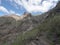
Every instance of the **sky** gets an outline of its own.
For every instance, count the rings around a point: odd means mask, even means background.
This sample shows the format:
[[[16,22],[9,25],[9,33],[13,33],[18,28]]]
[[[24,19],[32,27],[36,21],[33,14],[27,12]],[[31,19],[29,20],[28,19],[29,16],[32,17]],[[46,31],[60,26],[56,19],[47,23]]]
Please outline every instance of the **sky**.
[[[58,0],[0,0],[0,16],[3,15],[14,14],[19,15],[23,15],[25,13],[23,12],[27,12],[30,13],[34,15],[37,14],[41,14],[48,11],[56,6],[58,2]]]

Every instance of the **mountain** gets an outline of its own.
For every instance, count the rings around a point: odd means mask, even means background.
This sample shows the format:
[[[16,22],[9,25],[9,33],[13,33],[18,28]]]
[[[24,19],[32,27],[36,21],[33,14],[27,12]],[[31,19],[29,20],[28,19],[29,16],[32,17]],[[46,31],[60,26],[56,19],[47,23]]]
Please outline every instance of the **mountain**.
[[[14,14],[3,16],[0,17],[0,45],[60,45],[60,1],[55,8],[50,10],[50,11],[47,12],[41,15],[35,16],[31,15],[30,13],[26,13],[26,11],[22,16],[18,16]]]
[[[36,36],[32,36],[30,39],[27,40],[30,41],[25,44],[28,45],[60,45],[60,1],[55,8],[47,12],[47,16],[48,15],[44,21],[45,22],[41,23],[41,25],[36,28],[32,29],[35,30],[37,30],[36,33],[32,33]],[[37,34],[38,35],[36,35],[36,34]],[[32,37],[33,37],[33,38],[32,39]],[[34,37],[35,37],[35,38],[34,39]]]
[[[47,16],[47,15],[32,16],[30,13],[25,13],[25,14],[23,14],[22,16],[18,16],[14,14],[11,14],[11,15],[5,15],[5,16],[2,16],[0,17],[0,41],[2,45],[3,42],[7,42],[9,44],[9,42],[12,42],[14,39],[16,39],[16,36],[19,35],[20,33],[24,33],[31,30],[41,24],[40,23],[42,23]],[[7,41],[8,41],[8,42]]]

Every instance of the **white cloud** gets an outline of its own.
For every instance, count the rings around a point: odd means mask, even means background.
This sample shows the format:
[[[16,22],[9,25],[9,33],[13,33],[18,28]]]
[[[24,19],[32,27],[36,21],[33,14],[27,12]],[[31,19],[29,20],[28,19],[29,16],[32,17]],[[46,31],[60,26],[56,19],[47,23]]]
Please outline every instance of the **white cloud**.
[[[54,8],[56,5],[58,1],[59,0],[27,0],[29,1],[25,0],[8,0],[11,2],[15,2],[15,6],[14,4],[12,5],[16,7],[15,8],[19,9],[20,7],[21,6],[23,6],[27,11],[31,13],[34,12],[46,12],[50,9]],[[18,8],[17,4],[18,5],[20,6]],[[42,4],[41,5],[41,3],[42,3]]]
[[[56,4],[57,3],[53,3],[51,2],[56,0],[51,0],[48,2],[49,1],[44,1],[43,0],[42,5],[38,5],[38,2],[40,2],[36,0],[32,1],[34,0],[29,0],[29,2],[25,1],[27,0],[22,0],[23,4],[23,5],[28,12],[32,12],[36,11],[37,13],[37,11],[44,12],[48,11],[51,6],[53,6],[53,8]],[[33,5],[34,2],[36,5]],[[40,1],[41,3],[41,0]],[[57,0],[57,1],[58,1],[59,0]]]
[[[14,12],[16,11],[10,10],[8,11],[5,7],[1,6],[0,7],[0,11],[1,11],[7,14],[14,14],[19,15],[21,14]]]
[[[4,12],[5,13],[9,13],[9,12],[5,7],[1,6],[0,7],[0,11]]]
[[[21,14],[14,12],[16,11],[11,10],[10,9],[9,14],[12,14],[21,15]]]
[[[15,11],[11,10],[8,12],[11,14],[15,14]]]
[[[41,12],[45,12],[49,10],[52,5],[52,8],[55,7],[58,1],[59,0],[44,0],[41,5],[38,4],[40,4],[42,0],[31,0],[25,1],[27,0],[14,0],[15,3],[19,5],[21,5],[29,12],[36,12],[40,11]],[[53,4],[53,2],[54,2],[54,3]]]
[[[21,14],[17,13],[15,14],[21,16]]]

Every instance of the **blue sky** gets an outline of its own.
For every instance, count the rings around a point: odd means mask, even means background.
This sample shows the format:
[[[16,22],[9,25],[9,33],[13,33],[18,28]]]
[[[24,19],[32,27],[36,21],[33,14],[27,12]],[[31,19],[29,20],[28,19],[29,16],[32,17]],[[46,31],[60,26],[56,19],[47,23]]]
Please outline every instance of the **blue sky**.
[[[51,9],[55,7],[58,1],[59,0],[0,0],[0,17],[1,15],[12,14],[21,15],[25,12],[28,12],[34,14],[40,14],[46,12]]]

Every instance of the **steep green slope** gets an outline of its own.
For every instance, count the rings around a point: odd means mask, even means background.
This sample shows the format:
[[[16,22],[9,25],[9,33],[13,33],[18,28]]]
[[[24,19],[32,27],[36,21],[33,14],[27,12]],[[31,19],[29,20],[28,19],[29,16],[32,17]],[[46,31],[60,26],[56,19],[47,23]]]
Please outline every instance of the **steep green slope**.
[[[27,43],[31,41],[36,40],[36,37],[40,37],[39,38],[42,36],[45,36],[46,40],[49,40],[49,43],[51,43],[51,45],[60,44],[60,16],[56,16],[58,15],[54,16],[54,17],[43,22],[41,25],[34,29],[23,34],[23,32],[19,37],[18,35],[17,40],[11,45],[25,45],[25,43]],[[43,31],[43,35],[42,33]],[[47,43],[48,43],[48,42],[47,41]],[[40,45],[40,44],[39,43],[39,45]]]
[[[58,44],[60,44],[60,16],[54,16],[53,18],[49,19],[49,20],[44,22],[44,23],[39,26],[39,30],[43,31],[41,32],[46,32],[46,38],[52,42],[53,43],[55,44],[53,45]]]
[[[34,44],[31,44],[31,41],[33,43],[33,40],[35,40],[35,43],[37,43],[37,44],[35,44],[36,45],[38,44],[38,45],[42,45],[43,44],[44,45],[47,45],[43,43],[46,42],[49,43],[49,45],[56,45],[57,44],[58,45],[59,44],[60,45],[60,14],[58,9],[60,9],[59,7],[60,3],[59,3],[58,7],[52,10],[50,12],[47,12],[48,15],[46,19],[44,22],[40,24],[40,26],[37,27],[38,27],[33,29],[33,30],[24,33],[24,34],[23,33],[20,36],[19,35],[17,41],[13,43],[12,45],[34,45]],[[42,44],[39,44],[40,42],[39,41],[42,41],[38,39],[41,39],[40,37],[45,38],[45,40],[43,40]],[[37,38],[37,37],[39,37]],[[39,40],[39,41],[38,41]],[[48,41],[48,42],[47,41]],[[38,42],[38,43],[37,43]]]

